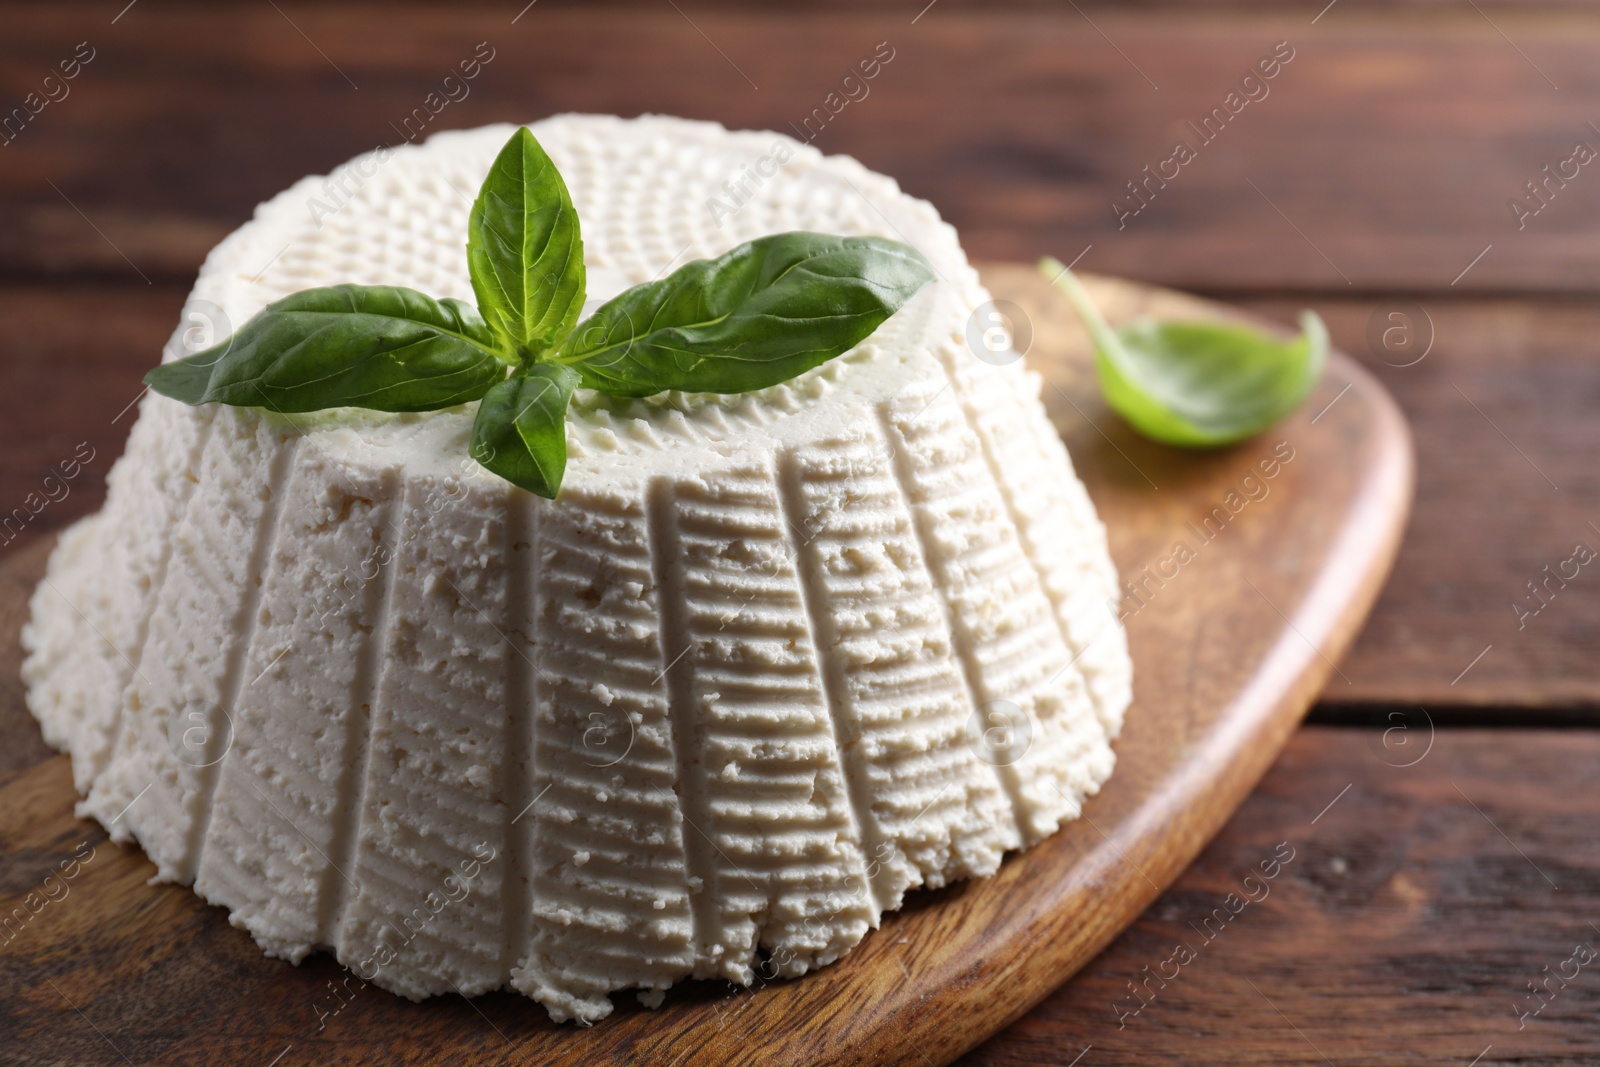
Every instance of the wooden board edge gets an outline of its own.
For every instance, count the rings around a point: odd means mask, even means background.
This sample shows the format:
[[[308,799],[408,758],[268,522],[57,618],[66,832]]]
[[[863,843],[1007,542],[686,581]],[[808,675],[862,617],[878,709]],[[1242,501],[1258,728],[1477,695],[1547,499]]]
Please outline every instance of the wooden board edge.
[[[1020,1018],[1101,952],[1166,890],[1212,840],[1271,767],[1309,709],[1337,673],[1336,663],[1348,651],[1391,572],[1410,516],[1415,487],[1415,452],[1410,429],[1397,403],[1377,379],[1346,354],[1330,351],[1327,379],[1346,378],[1352,391],[1371,405],[1376,455],[1368,467],[1356,505],[1349,512],[1325,566],[1256,677],[1255,684],[1234,703],[1244,714],[1221,714],[1227,734],[1208,734],[1209,758],[1189,764],[1223,768],[1214,778],[1192,771],[1179,790],[1168,790],[1165,803],[1145,805],[1138,822],[1182,825],[1184,846],[1150,855],[1124,854],[1107,839],[1085,862],[1110,871],[1131,863],[1142,876],[1124,879],[1131,891],[1113,897],[1118,906],[1103,915],[1085,948],[1055,954],[1046,939],[1025,972],[1034,978],[989,999],[1007,1006],[986,1016],[956,1041],[949,1041],[951,1004],[920,1012],[902,1008],[907,1023],[874,1063],[927,1067],[929,1051],[937,1049],[934,1063],[947,1064]],[[1275,699],[1266,678],[1289,678]],[[1262,321],[1218,305],[1228,318]],[[960,975],[947,975],[941,990],[960,984]],[[967,1001],[982,1001],[981,991],[964,989]],[[1008,863],[1027,863],[1030,852],[1008,858]],[[876,1033],[889,1036],[895,1028],[879,1026]],[[1254,743],[1240,743],[1240,735],[1252,736]],[[1316,625],[1318,608],[1326,613]]]

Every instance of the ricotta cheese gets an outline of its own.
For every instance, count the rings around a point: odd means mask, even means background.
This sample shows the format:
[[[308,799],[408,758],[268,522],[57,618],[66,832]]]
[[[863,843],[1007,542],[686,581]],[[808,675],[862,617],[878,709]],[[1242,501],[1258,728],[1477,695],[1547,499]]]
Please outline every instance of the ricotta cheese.
[[[987,298],[952,229],[889,179],[784,137],[662,117],[557,116],[532,127],[565,176],[581,218],[593,301],[763,234],[799,229],[890,237],[918,247],[939,277],[856,350],[788,383],[756,394],[616,400],[579,391],[568,424],[570,462],[558,502],[516,491],[466,458],[474,405],[412,416],[346,410],[288,417],[147,396],[102,510],[62,535],[25,627],[27,697],[48,741],[70,752],[83,813],[147,851],[162,879],[191,884],[272,954],[294,961],[321,947],[366,979],[408,997],[516,988],[561,1020],[604,1018],[614,991],[635,988],[647,1004],[684,977],[795,976],[845,955],[909,889],[993,873],[1004,854],[1052,834],[1109,776],[1131,675],[1103,530],[1022,364],[977,360],[964,342],[969,317]],[[360,157],[328,179],[309,177],[266,204],[208,257],[185,311],[240,325],[269,302],[303,288],[345,282],[398,285],[471,300],[463,244],[470,197],[513,128],[498,125]]]

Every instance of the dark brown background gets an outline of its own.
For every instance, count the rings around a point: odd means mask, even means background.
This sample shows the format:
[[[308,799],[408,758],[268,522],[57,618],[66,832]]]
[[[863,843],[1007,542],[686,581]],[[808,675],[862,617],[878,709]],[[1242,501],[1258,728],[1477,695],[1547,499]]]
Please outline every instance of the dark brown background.
[[[663,112],[788,131],[884,40],[895,57],[814,142],[894,176],[955,223],[974,259],[1082,258],[1081,267],[1204,292],[1285,321],[1310,305],[1397,396],[1415,430],[1420,478],[1415,517],[1388,590],[1311,720],[1233,823],[1142,921],[1075,980],[966,1061],[979,1064],[1250,1063],[1593,1063],[1600,1047],[1600,966],[1583,969],[1533,1018],[1528,985],[1557,970],[1579,940],[1600,944],[1600,669],[1600,561],[1582,570],[1523,630],[1510,604],[1583,541],[1600,550],[1600,301],[1600,163],[1587,165],[1520,231],[1506,201],[1582,141],[1600,145],[1600,13],[1585,3],[1235,4],[975,4],[954,0],[803,5],[780,10],[691,0],[583,5],[556,0],[428,7],[282,0],[203,8],[114,0],[0,8],[0,113],[8,113],[84,40],[96,57],[0,154],[0,511],[15,507],[85,440],[96,458],[4,553],[93,509],[127,430],[141,371],[155,359],[205,252],[273,192],[379,144],[481,40],[496,50],[466,98],[440,112],[428,131],[562,112]],[[1127,987],[1283,840],[1299,851],[1271,894],[1122,1029],[1112,1003],[1132,1004]],[[1110,202],[1281,40],[1296,56],[1215,142],[1119,231]],[[1416,365],[1367,342],[1368,322],[1408,305],[1425,310],[1433,346]],[[62,1036],[96,1026],[93,1003],[61,1008]],[[0,752],[0,769],[26,768],[46,753],[40,745]]]

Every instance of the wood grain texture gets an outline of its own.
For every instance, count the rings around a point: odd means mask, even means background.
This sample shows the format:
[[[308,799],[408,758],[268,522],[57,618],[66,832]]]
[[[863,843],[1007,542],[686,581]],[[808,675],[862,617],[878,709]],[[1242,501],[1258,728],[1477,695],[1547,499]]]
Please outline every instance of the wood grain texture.
[[[375,989],[330,988],[347,977],[326,957],[297,968],[262,957],[248,938],[183,888],[145,886],[151,867],[136,850],[118,850],[70,815],[73,798],[63,758],[50,759],[0,786],[0,846],[18,871],[93,848],[69,897],[40,903],[27,878],[7,886],[0,915],[25,907],[0,994],[16,1044],[39,1050],[73,1039],[88,1057],[115,1031],[121,1055],[172,1063],[265,1060],[286,1045],[323,1064],[371,1062],[400,1048],[411,1062],[497,1063],[508,1053],[539,1063],[940,1063],[992,1034],[1090,959],[1173,880],[1254,786],[1314,699],[1377,593],[1400,536],[1411,494],[1411,444],[1398,411],[1374,380],[1341,355],[1311,404],[1259,439],[1213,454],[1182,453],[1145,443],[1112,421],[1097,395],[1084,334],[1069,309],[1032,269],[1012,266],[986,275],[998,296],[1025,307],[1032,324],[1031,364],[1045,375],[1050,407],[1110,529],[1114,556],[1126,575],[1171,554],[1174,541],[1190,538],[1195,556],[1127,610],[1136,673],[1136,699],[1118,746],[1119,770],[1077,823],[1004,865],[996,877],[919,895],[843,961],[805,979],[736,992],[697,982],[674,990],[656,1013],[629,1006],[590,1031],[552,1026],[531,1002],[505,995],[410,1004]],[[1189,317],[1224,313],[1213,304],[1125,283],[1094,280],[1103,306],[1114,321],[1145,313]],[[62,1035],[61,1003],[93,1013],[105,1033]],[[1186,524],[1213,514],[1216,534],[1205,541]],[[9,569],[39,565],[36,552],[15,557]],[[30,728],[12,708],[10,730]]]
[[[7,554],[0,564],[0,602],[9,607],[0,617],[0,741],[0,782],[11,774],[37,766],[50,758],[54,752],[43,740],[25,705],[24,688],[20,674],[22,658],[19,633],[27,618],[26,606],[43,571],[48,551],[54,545],[54,537],[39,535],[20,540],[6,550]]]
[[[1600,24],[1584,10],[1420,5],[1397,11],[1345,3],[1280,5],[1268,9],[1007,7],[912,3],[818,13],[752,6],[536,4],[512,22],[522,5],[317,5],[295,2],[194,7],[140,3],[112,24],[113,4],[0,6],[0,108],[14,108],[83,40],[96,52],[62,101],[48,105],[0,149],[0,274],[189,280],[207,250],[261,201],[306,173],[324,173],[357,153],[401,138],[404,121],[481,40],[496,51],[466,96],[432,116],[424,132],[573,111],[676,113],[749,128],[798,129],[881,40],[894,50],[893,61],[815,135],[818,148],[852,154],[937,205],[976,257],[1026,260],[1047,252],[1070,259],[1092,243],[1085,268],[1198,289],[1443,289],[1491,244],[1457,289],[1592,292],[1600,285],[1600,179],[1588,171],[1550,191],[1551,203],[1520,230],[1507,202],[1585,139],[1598,149]],[[1296,58],[1207,145],[1189,132],[1278,41],[1288,41]],[[1111,205],[1143,171],[1169,157],[1179,136],[1195,141],[1200,155],[1120,228]]]
[[[98,508],[104,499],[106,475],[122,451],[143,391],[142,374],[159,361],[162,348],[178,324],[186,287],[91,285],[0,287],[0,322],[5,322],[0,364],[0,444],[6,460],[0,467],[0,560],[34,536],[48,533]]]
[[[1380,603],[1341,667],[1351,685],[1331,684],[1324,700],[1458,709],[1519,707],[1546,714],[1557,711],[1592,723],[1600,698],[1594,651],[1600,647],[1600,567],[1572,562],[1580,545],[1600,553],[1600,422],[1593,416],[1600,398],[1600,308],[1577,300],[1519,301],[1424,297],[1414,300],[1250,302],[1252,309],[1284,321],[1308,303],[1324,316],[1337,343],[1363,354],[1363,363],[1391,390],[1417,430],[1418,494],[1414,519]],[[1423,335],[1431,322],[1432,348],[1419,363],[1400,367],[1414,357],[1367,347],[1367,324],[1409,304]]]
[[[1444,730],[1432,735],[1419,723],[1403,745],[1376,730],[1312,727],[1300,731],[1251,797],[1183,877],[1096,960],[1012,1027],[959,1062],[962,1067],[1064,1067],[1090,1045],[1077,1067],[1161,1067],[1165,1065],[1456,1065],[1582,1065],[1594,1064],[1600,982],[1593,963],[1564,985],[1554,977],[1579,943],[1600,947],[1600,860],[1594,848],[1594,797],[1600,785],[1600,736],[1590,731]],[[1269,883],[1259,869],[1284,842],[1295,855]],[[1230,895],[1255,898],[1224,924],[1212,917]],[[1197,957],[1179,969],[1166,963],[1182,943]],[[1539,1007],[1527,983],[1539,983],[1546,1008],[1524,1020],[1518,1014]]]

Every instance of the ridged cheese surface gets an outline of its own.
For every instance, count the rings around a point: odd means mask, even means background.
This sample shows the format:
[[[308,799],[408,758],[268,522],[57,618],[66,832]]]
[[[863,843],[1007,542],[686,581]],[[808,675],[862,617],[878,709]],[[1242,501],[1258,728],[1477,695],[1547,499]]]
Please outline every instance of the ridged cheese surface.
[[[909,889],[993,873],[1004,854],[1052,834],[1109,776],[1131,674],[1103,530],[1022,364],[980,361],[965,343],[969,316],[987,298],[949,226],[886,178],[783,137],[667,118],[557,117],[531,127],[563,173],[582,221],[592,302],[763,234],[799,229],[890,237],[920,248],[939,277],[858,349],[787,384],[754,394],[619,401],[579,392],[568,427],[570,463],[556,503],[512,489],[465,458],[474,406],[412,416],[344,410],[289,417],[147,397],[102,511],[63,534],[25,630],[29,700],[48,740],[70,752],[84,812],[147,851],[162,878],[191,884],[271,953],[295,961],[320,947],[375,984],[412,997],[513,987],[560,1019],[599,1020],[616,990],[637,989],[648,1004],[681,978],[800,974],[846,954]],[[295,290],[343,282],[396,285],[471,300],[463,242],[471,199],[512,126],[457,132],[357,159],[328,178],[309,178],[269,202],[209,256],[166,358],[180,358],[193,329],[222,333]]]

